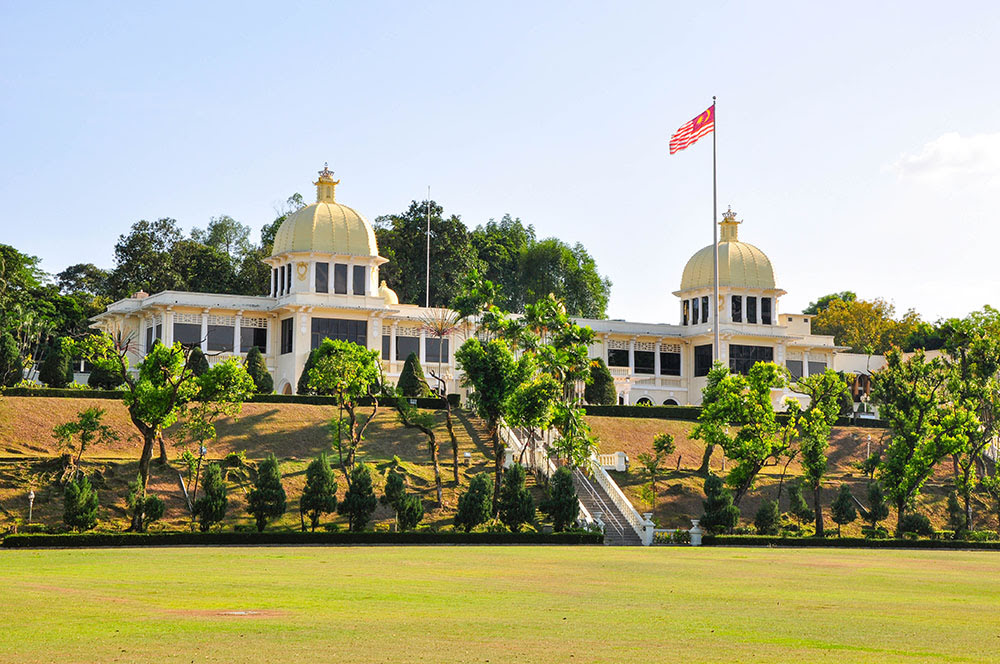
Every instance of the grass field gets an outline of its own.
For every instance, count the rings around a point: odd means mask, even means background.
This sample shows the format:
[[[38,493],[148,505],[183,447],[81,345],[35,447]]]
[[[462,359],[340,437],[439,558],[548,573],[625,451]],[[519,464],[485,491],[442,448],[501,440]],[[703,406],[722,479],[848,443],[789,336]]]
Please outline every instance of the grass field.
[[[564,547],[464,547],[254,548],[221,548],[0,551],[0,618],[0,661],[35,662],[536,662],[791,661],[883,662],[1000,660],[1000,632],[994,614],[1000,599],[1000,557],[990,553],[902,551]]]

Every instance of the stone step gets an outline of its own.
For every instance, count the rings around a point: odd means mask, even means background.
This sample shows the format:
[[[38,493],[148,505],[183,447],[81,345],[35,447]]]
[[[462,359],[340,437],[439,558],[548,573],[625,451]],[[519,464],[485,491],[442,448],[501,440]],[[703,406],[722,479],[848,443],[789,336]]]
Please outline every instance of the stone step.
[[[601,486],[586,476],[580,469],[575,469],[574,474],[574,483],[581,502],[592,515],[600,514],[605,524],[605,545],[641,545],[641,540],[629,522],[613,503]]]

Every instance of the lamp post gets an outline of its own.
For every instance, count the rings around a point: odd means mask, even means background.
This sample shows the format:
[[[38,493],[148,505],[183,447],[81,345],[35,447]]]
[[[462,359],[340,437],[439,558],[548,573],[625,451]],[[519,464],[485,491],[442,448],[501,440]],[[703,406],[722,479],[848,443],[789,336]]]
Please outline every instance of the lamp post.
[[[867,434],[867,451],[866,458],[870,458],[870,456],[871,434]]]
[[[29,501],[29,508],[28,523],[32,523],[33,503],[35,498],[35,494],[32,488],[29,493],[28,497]]]

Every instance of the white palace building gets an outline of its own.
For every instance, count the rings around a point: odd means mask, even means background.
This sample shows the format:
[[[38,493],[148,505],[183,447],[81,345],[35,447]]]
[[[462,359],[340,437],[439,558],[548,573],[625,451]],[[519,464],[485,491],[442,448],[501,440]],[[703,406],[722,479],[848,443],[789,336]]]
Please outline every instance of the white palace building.
[[[92,327],[131,336],[138,341],[132,363],[140,361],[155,339],[201,345],[211,363],[245,353],[255,345],[261,348],[279,394],[293,394],[307,357],[325,337],[348,340],[380,351],[386,376],[395,381],[408,354],[416,352],[424,366],[441,367],[450,392],[463,392],[453,351],[465,340],[456,336],[439,340],[426,332],[427,321],[441,314],[441,310],[400,303],[396,294],[379,279],[379,267],[388,260],[380,256],[371,223],[357,211],[336,201],[333,174],[325,168],[318,176],[316,202],[289,215],[276,234],[272,254],[266,261],[272,268],[270,292],[265,296],[252,296],[166,291],[150,295],[142,292],[116,302],[95,318]],[[679,325],[613,320],[577,319],[597,333],[590,354],[605,359],[615,380],[621,404],[699,404],[712,358],[713,251],[711,244],[697,251],[684,266],[679,291]],[[828,336],[811,334],[811,315],[781,313],[778,301],[785,291],[777,287],[771,262],[761,249],[739,240],[736,216],[730,211],[723,216],[719,244],[719,281],[720,359],[734,371],[744,372],[757,361],[773,361],[787,367],[795,378],[829,368],[863,374],[871,358],[847,353]],[[776,390],[774,398],[777,404],[788,394]]]

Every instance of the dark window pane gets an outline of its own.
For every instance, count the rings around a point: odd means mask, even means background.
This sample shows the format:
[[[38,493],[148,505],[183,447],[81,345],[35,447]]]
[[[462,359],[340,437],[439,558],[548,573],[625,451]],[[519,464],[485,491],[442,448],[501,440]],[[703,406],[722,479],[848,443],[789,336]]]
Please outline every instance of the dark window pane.
[[[691,298],[692,308],[692,316],[691,320],[693,325],[699,324],[700,317],[699,300],[698,298]]]
[[[746,323],[757,323],[757,298],[753,296],[747,296],[746,301]]]
[[[683,300],[683,319],[682,324],[686,326],[689,324],[689,315],[690,309],[688,300]]]
[[[292,352],[293,346],[293,318],[288,318],[281,321],[281,354],[286,354]]]
[[[184,323],[174,323],[173,328],[173,340],[187,346],[200,346],[201,340],[201,326],[198,324]]]
[[[152,325],[146,329],[146,351],[148,352],[152,346],[154,337],[153,334],[154,331]]]
[[[789,371],[793,379],[797,380],[803,377],[803,362],[800,360],[786,360],[786,367]]]
[[[826,370],[827,364],[824,362],[819,362],[811,361],[808,363],[809,371],[810,375],[818,374],[822,374]]]
[[[628,367],[629,363],[628,350],[618,349],[609,349],[608,354],[607,363],[609,367]]]
[[[769,347],[750,346],[742,345],[730,344],[729,349],[730,358],[729,359],[731,372],[745,375],[749,372],[750,368],[759,362],[769,362],[773,361],[773,348]]]
[[[407,337],[397,336],[396,341],[396,361],[405,361],[411,353],[419,355],[419,338],[415,337]]]
[[[731,310],[732,322],[742,322],[743,318],[743,309],[742,296],[737,295],[733,295],[731,299]]]
[[[708,322],[709,316],[709,298],[706,296],[701,297],[702,320],[701,318],[702,323]]]
[[[381,358],[384,360],[390,360],[391,344],[391,335],[382,335],[382,341]]]
[[[652,351],[640,351],[636,350],[634,353],[634,372],[638,374],[655,374],[655,353]]]
[[[770,325],[772,321],[772,313],[771,308],[772,302],[772,298],[761,298],[760,302],[761,324]]]
[[[256,346],[261,352],[266,354],[267,350],[267,329],[259,328],[253,328],[241,327],[241,345],[240,352],[248,352],[252,347]]]
[[[352,342],[367,348],[367,321],[318,318],[313,317],[311,324],[311,349],[318,348],[324,338],[329,338],[333,340],[343,340]]]
[[[365,282],[366,270],[365,266],[353,266],[353,294],[358,295],[365,295]]]
[[[155,328],[155,338],[158,339],[162,340],[163,336],[162,335],[162,324],[158,324]]]
[[[325,262],[317,262],[315,266],[316,270],[315,279],[315,291],[318,293],[327,293],[329,290],[329,263]]]
[[[695,346],[694,351],[694,374],[696,377],[707,376],[713,364],[713,353],[712,344]]]
[[[233,351],[234,329],[232,326],[208,325],[207,349],[213,351]]]
[[[681,354],[673,352],[660,352],[661,375],[676,376],[681,376]]]
[[[425,359],[425,363],[438,362],[447,363],[449,360],[449,339],[426,338]],[[441,343],[443,340],[443,348]]]
[[[347,294],[347,264],[334,264],[334,294]]]

